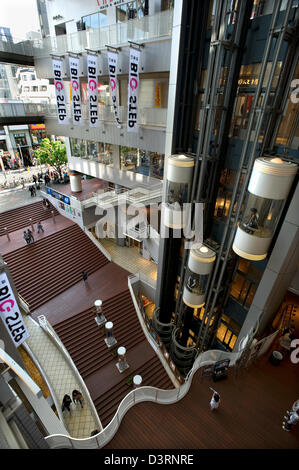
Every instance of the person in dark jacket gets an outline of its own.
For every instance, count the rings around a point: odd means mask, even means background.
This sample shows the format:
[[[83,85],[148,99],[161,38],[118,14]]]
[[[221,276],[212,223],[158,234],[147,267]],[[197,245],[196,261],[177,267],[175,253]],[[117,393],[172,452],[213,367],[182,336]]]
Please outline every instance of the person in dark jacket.
[[[66,408],[70,413],[71,409],[70,411],[70,405],[72,402],[72,400],[70,396],[66,394],[63,399],[62,406],[62,410],[63,412]]]
[[[84,281],[85,282],[86,281],[88,277],[87,273],[83,271],[82,274],[82,278]]]
[[[73,402],[76,404],[76,402],[79,402],[81,406],[82,409],[83,407],[83,396],[81,392],[77,390],[73,390],[72,395]]]

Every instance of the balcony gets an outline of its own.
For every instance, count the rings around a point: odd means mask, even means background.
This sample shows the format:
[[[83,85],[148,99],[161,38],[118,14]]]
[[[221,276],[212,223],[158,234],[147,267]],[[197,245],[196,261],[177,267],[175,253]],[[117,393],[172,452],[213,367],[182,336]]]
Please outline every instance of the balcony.
[[[55,54],[64,54],[68,51],[73,52],[85,52],[86,48],[93,50],[105,49],[107,44],[114,46],[128,43],[128,40],[135,42],[151,40],[163,37],[170,37],[172,33],[173,10],[166,10],[155,15],[126,21],[128,22],[119,23],[100,28],[77,32],[72,34],[46,38],[41,40],[39,44],[35,44],[34,51],[34,57],[48,57],[50,53]]]
[[[147,41],[157,39],[163,37],[167,38],[171,36],[172,32],[173,10],[166,10],[155,15],[127,21],[96,29],[92,29],[85,31],[81,31],[71,34],[44,38],[33,40],[23,40],[16,38],[10,41],[2,37],[0,39],[0,57],[1,61],[13,63],[27,63],[33,65],[33,58],[49,57],[50,54],[66,54],[66,52],[85,52],[85,48],[97,50],[106,48],[106,44],[113,46],[124,44],[127,45],[129,40],[135,42]]]
[[[161,127],[166,127],[167,109],[165,108],[139,108],[139,119],[138,124],[142,126]],[[114,111],[112,106],[107,106],[99,105],[99,120],[103,122],[115,123]],[[52,118],[57,118],[57,109],[56,105],[45,106],[45,116]],[[127,119],[127,107],[121,106],[119,108],[119,118],[122,123],[126,123]],[[88,109],[87,105],[82,105],[82,112],[83,120],[85,120],[84,124],[88,126]],[[71,120],[72,113],[71,109],[71,105],[67,105],[67,114]]]

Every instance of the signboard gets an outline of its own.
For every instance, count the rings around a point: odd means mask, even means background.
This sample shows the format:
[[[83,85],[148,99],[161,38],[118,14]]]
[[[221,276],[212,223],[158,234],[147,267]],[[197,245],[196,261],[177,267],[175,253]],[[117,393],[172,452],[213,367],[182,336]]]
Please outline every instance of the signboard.
[[[118,87],[117,72],[117,68],[118,54],[115,52],[110,52],[109,50],[108,55],[108,65],[110,85],[111,91],[111,95],[114,111],[115,118],[117,125],[118,128],[121,128],[121,123],[119,118],[118,99]]]
[[[7,276],[6,272],[2,272],[0,275],[0,315],[3,322],[13,342],[16,347],[20,346],[29,336],[29,334],[25,325]]]
[[[96,0],[96,3],[99,8],[99,10],[102,10],[107,8],[111,6],[115,6],[120,4],[125,2],[123,1],[125,0]]]
[[[140,51],[130,47],[129,79],[128,86],[128,107],[127,130],[129,132],[138,132],[138,105],[139,83],[139,71]]]
[[[53,72],[54,76],[54,84],[55,88],[56,98],[58,117],[58,122],[61,124],[68,124],[68,120],[66,108],[66,101],[65,90],[63,81],[62,76],[62,60],[58,59],[52,59]]]
[[[46,187],[46,190],[48,194],[57,199],[60,201],[64,202],[66,204],[70,205],[70,199],[69,197],[57,192],[52,189],[48,187]]]
[[[75,57],[70,57],[69,60],[70,75],[71,85],[72,99],[73,121],[74,125],[80,125],[82,120],[82,108],[80,90],[79,67],[79,58]]]
[[[155,85],[155,107],[161,108],[161,84],[160,82],[156,82]]]
[[[214,364],[210,364],[212,365],[203,366],[201,369],[201,377],[208,377],[213,375],[214,369]]]
[[[37,130],[44,129],[45,131],[45,125],[43,124],[30,124],[30,130]]]
[[[89,54],[87,56],[88,85],[88,92],[89,114],[89,127],[97,127],[99,118],[98,113],[98,65],[97,56]]]
[[[221,371],[222,372],[223,370],[223,372],[228,369],[230,361],[230,359],[224,359],[226,360],[219,361],[214,364],[214,372],[217,373]]]

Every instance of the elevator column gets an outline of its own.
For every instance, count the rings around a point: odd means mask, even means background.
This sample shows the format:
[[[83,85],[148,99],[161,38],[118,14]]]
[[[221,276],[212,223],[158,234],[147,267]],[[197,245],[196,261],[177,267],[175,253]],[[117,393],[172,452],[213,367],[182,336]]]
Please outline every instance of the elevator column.
[[[159,279],[158,291],[160,295],[156,301],[156,307],[153,318],[153,327],[167,347],[170,341],[173,326],[172,321],[172,316],[175,310],[174,287],[177,281],[179,270],[180,255],[182,239],[182,231],[186,223],[187,209],[185,205],[190,200],[191,186],[194,164],[194,160],[186,155],[181,154],[168,156],[164,201],[162,209],[161,232],[161,243],[163,243],[163,256],[160,262],[163,275]]]

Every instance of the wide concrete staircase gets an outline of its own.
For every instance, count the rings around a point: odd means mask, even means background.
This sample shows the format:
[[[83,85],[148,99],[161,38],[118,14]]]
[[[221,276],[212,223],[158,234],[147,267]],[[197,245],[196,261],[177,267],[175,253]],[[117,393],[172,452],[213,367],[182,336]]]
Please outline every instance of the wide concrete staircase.
[[[92,242],[76,224],[61,230],[31,244],[18,249],[10,253],[3,255],[4,261],[8,263],[9,268],[19,293],[29,306],[31,312],[40,306],[61,293],[78,282],[82,280],[81,273],[85,270],[89,275],[102,267],[109,262],[105,256],[98,250]]]
[[[111,420],[124,396],[133,388],[128,383],[128,377],[139,374],[143,377],[142,385],[147,385],[169,390],[174,387],[155,353],[147,342],[137,318],[129,290],[125,291],[103,302],[103,311],[107,320],[112,321],[114,325],[114,335],[118,341],[115,347],[108,349],[104,340],[105,336],[104,328],[99,328],[95,321],[95,312],[90,309],[84,311],[54,326],[55,330],[66,347],[88,387],[103,425],[106,426]],[[130,368],[121,374],[116,369],[117,355],[116,351],[119,346],[125,346],[127,351],[127,357],[130,356]]]
[[[48,209],[44,208],[41,200],[32,204],[25,206],[19,207],[15,209],[1,213],[0,214],[0,236],[5,235],[4,227],[7,227],[7,232],[11,232],[25,228],[30,228],[30,224],[29,219],[32,218],[33,224],[37,223],[40,219],[40,221],[50,218],[52,216],[51,211],[54,210],[54,214],[58,215],[57,210],[52,206]]]

